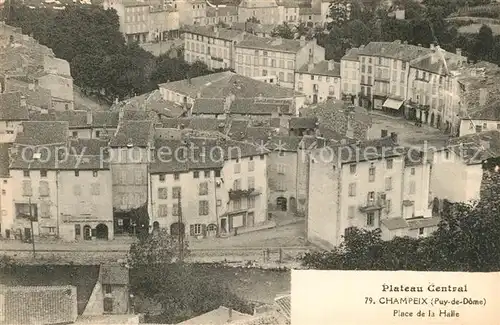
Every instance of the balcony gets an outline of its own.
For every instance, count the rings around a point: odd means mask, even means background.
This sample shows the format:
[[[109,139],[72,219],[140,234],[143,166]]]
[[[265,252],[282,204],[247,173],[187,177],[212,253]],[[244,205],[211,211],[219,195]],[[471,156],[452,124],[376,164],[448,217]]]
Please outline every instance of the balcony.
[[[211,60],[222,62],[224,61],[223,58],[217,57],[212,55],[211,58]]]
[[[242,198],[247,197],[260,195],[262,190],[254,188],[248,188],[250,189],[242,190],[244,189],[240,189],[234,190],[236,189],[230,189],[228,193],[229,193],[229,196],[230,200],[233,200]]]
[[[383,209],[386,205],[386,201],[383,199],[379,198],[379,199],[372,200],[368,200],[365,204],[359,207],[359,210],[364,213],[372,212],[375,211]]]

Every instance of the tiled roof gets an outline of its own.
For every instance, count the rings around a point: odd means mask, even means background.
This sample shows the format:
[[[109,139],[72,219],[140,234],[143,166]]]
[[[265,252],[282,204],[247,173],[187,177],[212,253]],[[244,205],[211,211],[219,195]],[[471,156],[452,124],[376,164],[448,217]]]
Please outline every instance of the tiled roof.
[[[119,325],[130,324],[128,325],[136,324],[140,324],[140,315],[132,315],[128,314],[122,315],[114,315],[106,314],[104,315],[82,315],[78,317],[74,325],[84,325],[82,324],[91,325]]]
[[[139,121],[144,120],[149,120],[150,115],[149,112],[142,110],[136,110],[128,109],[123,111],[123,120],[135,120]]]
[[[107,147],[109,141],[102,139],[70,139],[69,145],[71,149],[71,153],[74,153],[86,155],[101,155]]]
[[[231,139],[238,140],[243,140],[247,138],[247,129],[249,124],[249,120],[242,120],[232,119],[234,120],[230,120],[229,119],[226,133]]]
[[[289,320],[291,319],[291,296],[290,294],[282,296],[276,297],[275,302],[281,313],[284,316]]]
[[[395,41],[393,42],[371,42],[362,48],[359,48],[359,55],[374,56],[378,56],[391,58],[406,61],[410,61],[427,54],[429,54],[433,51],[431,49],[408,44],[403,44],[399,41]]]
[[[123,266],[119,265],[102,264],[100,267],[100,282],[103,284],[129,285],[129,269]]]
[[[394,230],[406,228],[408,227],[408,225],[405,219],[401,217],[397,217],[399,218],[394,218],[382,219],[381,222],[388,230]]]
[[[193,98],[197,98],[198,93],[200,98],[226,98],[232,94],[237,98],[255,98],[261,96],[264,98],[273,98],[277,99],[284,98],[292,98],[298,95],[303,95],[291,89],[285,88],[253,79],[248,77],[242,76],[229,71],[216,73],[199,77],[161,84],[160,83],[159,87],[183,94]]]
[[[199,98],[195,100],[192,109],[192,114],[224,114],[224,107],[225,99],[219,98]]]
[[[139,115],[135,115],[132,113],[125,113],[130,115],[125,116],[126,119],[141,119],[137,116],[140,116],[148,118],[153,118],[155,114],[151,114],[151,112],[159,113],[165,115],[170,115],[176,113],[171,111],[173,107],[174,112],[177,110],[171,102],[164,100],[159,90],[155,90],[148,93],[142,94],[120,102],[112,105],[111,110],[114,111],[118,111],[123,110],[124,112],[131,111],[139,111],[148,112],[148,115],[140,115],[142,113],[135,113]]]
[[[115,134],[112,138],[110,142],[110,147],[127,147],[128,145],[132,145],[138,147],[147,147],[152,141],[154,135],[154,131],[153,122],[149,121],[140,121],[130,120],[128,121],[122,121],[118,126],[117,132]]]
[[[266,147],[270,150],[283,151],[288,151],[295,152],[300,148],[300,144],[302,140],[302,137],[294,136],[273,136],[267,143]]]
[[[405,156],[405,166],[415,166],[420,165],[424,163],[424,159],[425,157],[424,152],[415,150],[414,148],[408,148],[407,153]]]
[[[85,151],[81,153],[72,152],[64,148],[68,147],[60,146],[44,146],[42,147],[25,147],[21,149],[14,150],[11,156],[11,160],[10,169],[25,169],[38,170],[42,169],[49,170],[109,170],[109,163],[103,159],[103,155],[87,155]],[[34,157],[34,153],[39,153],[39,158]],[[72,147],[77,149],[80,147]]]
[[[260,37],[253,35],[246,35],[243,41],[239,42],[235,47],[267,50],[279,52],[293,53],[297,53],[305,45],[302,45],[300,40],[296,40],[279,38],[274,38]]]
[[[237,16],[238,14],[238,7],[236,6],[230,6],[214,8],[214,7],[207,6],[206,9],[206,17],[210,17],[208,18],[214,17],[233,16]]]
[[[219,120],[215,118],[191,118],[187,127],[188,128],[196,130],[207,131],[218,131],[222,130],[223,132],[225,126],[224,121]]]
[[[119,120],[119,113],[117,112],[105,111],[93,111],[92,114],[92,126],[95,127],[103,127],[105,126],[111,128],[115,128],[118,126]]]
[[[4,178],[9,177],[9,165],[10,161],[9,156],[9,152],[11,145],[7,143],[0,143],[0,178]]]
[[[442,219],[439,217],[432,217],[430,218],[425,218],[411,219],[407,220],[408,225],[410,230],[422,228],[439,226],[438,225],[441,220]]]
[[[22,123],[22,131],[17,134],[14,144],[31,146],[35,146],[57,144],[64,144],[67,142],[68,138],[69,127],[68,122],[62,121],[28,121]]]
[[[359,60],[359,49],[357,48],[352,48],[347,51],[347,52],[341,59],[341,60],[354,61],[358,62]]]
[[[449,142],[448,147],[458,155],[466,164],[478,164],[487,159],[500,157],[500,131],[494,130],[484,132],[471,134],[451,139]]]
[[[216,28],[213,26],[204,26],[186,25],[181,29],[185,32],[191,33],[208,37],[226,40],[232,41],[237,39],[244,34],[242,31],[230,29],[220,28]]]
[[[8,93],[4,93],[0,94],[0,121],[21,121],[29,119],[27,106],[21,106],[21,96],[22,96],[21,92],[12,92]]]
[[[339,163],[344,164],[353,162],[357,162],[375,160],[383,158],[402,156],[405,154],[405,150],[400,147],[389,137],[386,138],[366,141],[356,144],[331,144],[324,148],[319,149],[318,153],[325,149],[330,154],[334,154],[337,158]]]
[[[268,312],[268,313],[257,315],[245,320],[235,321],[228,324],[232,325],[286,325],[290,324],[290,322],[279,315],[278,312]]]
[[[276,128],[270,127],[248,127],[247,130],[247,138],[251,140],[256,143],[261,143],[259,142],[264,141],[265,144],[276,132]]]
[[[191,119],[189,118],[162,118],[161,117],[160,122],[161,123],[163,128],[175,128],[188,127],[189,124]]]
[[[293,102],[290,100],[249,98],[240,98],[235,100],[231,102],[230,109],[230,113],[234,114],[251,115],[271,115],[274,113],[289,114],[287,115],[293,114]]]
[[[2,323],[9,324],[34,324],[33,321],[37,324],[44,324],[49,325],[73,323],[77,317],[77,298],[76,287],[70,286],[37,286],[32,287],[5,287],[0,289],[0,292],[3,296],[3,316]]]
[[[298,69],[298,72],[316,75],[330,76],[335,77],[340,77],[340,63],[338,62],[333,62],[333,69],[329,69],[329,61],[325,60],[315,64],[314,65],[309,71],[309,65],[307,64],[304,65]]]
[[[217,309],[180,323],[177,325],[221,325],[229,323],[232,321],[237,321],[251,318],[251,315],[241,313],[234,310],[231,311],[231,319],[229,316],[230,310],[223,306],[222,306]]]
[[[238,23],[233,23],[230,28],[233,29],[238,30],[245,31],[245,28],[248,32],[255,33],[260,33],[269,34],[274,30],[275,26],[276,25],[270,24],[263,24],[247,22],[242,22],[240,23],[236,22]]]
[[[289,122],[289,128],[292,129],[313,129],[317,127],[318,120],[317,117],[292,117]]]

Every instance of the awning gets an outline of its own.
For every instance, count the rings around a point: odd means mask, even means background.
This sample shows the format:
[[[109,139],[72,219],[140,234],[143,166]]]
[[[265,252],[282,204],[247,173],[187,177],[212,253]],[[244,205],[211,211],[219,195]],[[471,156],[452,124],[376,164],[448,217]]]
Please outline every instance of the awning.
[[[401,100],[397,100],[388,98],[384,103],[383,106],[384,107],[390,108],[395,110],[399,110],[403,103],[403,101]]]

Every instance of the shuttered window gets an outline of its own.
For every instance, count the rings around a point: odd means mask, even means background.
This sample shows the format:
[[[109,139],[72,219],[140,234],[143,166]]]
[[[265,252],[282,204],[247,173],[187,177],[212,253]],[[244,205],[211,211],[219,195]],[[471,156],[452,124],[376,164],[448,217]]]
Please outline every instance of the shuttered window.
[[[40,181],[39,192],[40,196],[47,197],[45,196],[49,196],[49,186],[47,181]]]
[[[210,203],[206,200],[202,200],[200,201],[199,202],[199,215],[208,215],[209,213],[209,207],[208,203]]]
[[[49,204],[45,202],[41,202],[40,205],[40,217],[43,218],[50,218],[50,206]]]
[[[161,187],[163,188],[158,188],[158,198],[161,199],[167,199],[168,197],[168,191],[166,187]]]
[[[23,180],[22,186],[23,192],[23,196],[32,196],[32,190],[31,181],[27,180],[25,180],[24,182]]]
[[[204,224],[194,224],[190,225],[190,235],[193,236],[205,236],[206,234],[206,225]]]

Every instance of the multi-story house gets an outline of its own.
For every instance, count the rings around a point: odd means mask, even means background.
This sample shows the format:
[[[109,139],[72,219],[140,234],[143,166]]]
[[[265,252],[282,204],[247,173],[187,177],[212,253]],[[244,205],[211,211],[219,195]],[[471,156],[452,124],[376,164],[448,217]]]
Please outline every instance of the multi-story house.
[[[112,174],[113,194],[113,210],[123,212],[120,218],[114,218],[115,222],[114,227],[117,232],[131,232],[135,230],[134,225],[134,216],[126,213],[134,210],[147,207],[149,187],[148,176],[147,178],[150,159],[150,151],[153,147],[154,135],[154,124],[150,121],[125,120],[121,121],[115,134],[112,138],[109,144],[109,161]]]
[[[166,228],[169,233],[174,235],[180,232],[195,237],[203,237],[226,236],[261,224],[267,220],[267,195],[266,160],[267,152],[260,153],[254,145],[235,141],[210,138],[184,137],[180,139],[156,139],[155,144],[155,161],[151,164],[150,177],[151,189],[149,210],[153,220],[153,228]]]
[[[381,228],[383,238],[389,239],[402,234],[401,227],[393,227],[392,223],[403,224],[408,233],[410,227],[406,220],[417,220],[429,219],[428,201],[430,170],[430,166],[424,154],[416,152],[411,154],[398,150],[394,136],[358,145],[349,145],[331,146],[315,150],[311,154],[309,182],[309,194],[307,232],[309,240],[325,247],[332,247],[340,244],[343,236],[355,227],[371,230]],[[419,228],[434,227],[438,224],[433,218],[433,222],[421,223],[426,225]],[[425,234],[426,230],[419,229],[419,235]]]
[[[298,24],[300,20],[299,10],[300,10],[299,2],[298,1],[290,0],[280,0],[282,1],[278,1],[279,10],[280,14],[280,22],[278,23]]]
[[[26,98],[26,102],[29,109],[34,110],[47,110],[52,107],[52,99],[50,90],[40,87],[38,80],[32,76],[29,76],[23,73],[20,74],[10,73],[4,76],[3,93],[14,92],[21,92]]]
[[[315,104],[319,102],[324,101],[328,98],[342,99],[341,92],[341,73],[340,64],[331,60],[318,62],[317,64],[309,63],[299,68],[295,73],[295,88],[296,90],[305,94],[309,103]]]
[[[491,158],[498,158],[500,155],[500,149],[498,145],[500,138],[500,131],[496,130],[492,130],[475,134],[470,134],[452,139],[448,145],[441,150],[437,150],[433,155],[433,163],[431,183],[431,192],[433,197],[443,201],[445,199],[451,202],[466,202],[468,203],[479,200],[483,171],[482,164],[484,160]]]
[[[206,9],[206,17],[201,25],[215,25],[221,23],[227,25],[231,25],[234,23],[238,22],[238,6],[213,6],[213,7],[209,5]]]
[[[458,71],[459,67],[466,64],[467,58],[462,57],[460,49],[455,54],[444,51],[437,46],[431,45],[431,53],[425,55],[410,62],[410,67],[408,85],[408,95],[409,101],[408,106],[407,117],[418,120],[422,122],[444,130],[454,135],[458,133],[460,121],[460,116],[464,115],[460,109],[460,103],[459,88],[457,82]]]
[[[120,25],[120,31],[128,42],[135,41],[141,43],[164,40],[174,31],[178,31],[181,23],[182,24],[180,11],[183,7],[184,1],[180,1],[179,5],[175,4],[172,6],[159,2],[161,1],[146,2],[142,0],[105,0],[103,4],[104,9],[114,9],[118,14]],[[186,10],[185,14],[186,18],[191,18],[190,13],[195,12],[192,10]],[[190,19],[190,24],[194,22]]]
[[[12,189],[11,191],[12,181],[9,171],[10,159],[10,150],[11,144],[1,143],[0,146],[0,189],[1,193],[0,202],[0,232],[1,236],[5,238],[10,239],[12,234],[11,233],[12,225],[14,220],[14,216],[12,202]]]
[[[215,26],[186,26],[183,28],[184,36],[184,58],[188,63],[192,63],[199,61],[206,63],[210,69],[220,69],[235,68],[235,47],[237,43],[243,40],[245,33],[241,31],[222,28]]]
[[[350,100],[354,104],[357,97],[360,91],[360,79],[359,75],[360,71],[360,63],[358,55],[358,48],[350,48],[346,53],[341,59],[341,66],[342,96]]]
[[[485,131],[496,130],[500,130],[500,118],[499,111],[494,107],[488,107],[483,110],[476,112],[470,112],[468,118],[462,118],[460,121],[459,136],[463,136],[471,134],[478,133]]]
[[[234,73],[229,71],[216,73],[195,78],[160,84],[159,89],[162,96],[165,101],[170,101],[183,107],[186,115],[191,115],[195,108],[194,104],[196,100],[201,99],[209,106],[203,105],[202,110],[193,115],[200,115],[205,114],[204,117],[214,117],[225,114],[224,107],[231,107],[226,105],[231,102],[235,105],[238,103],[242,103],[237,114],[243,115],[248,111],[256,110],[260,107],[269,112],[269,106],[275,106],[270,108],[276,111],[276,106],[283,106],[289,109],[289,101],[292,101],[293,114],[298,115],[301,109],[305,104],[305,95],[297,92],[292,89],[283,88]],[[253,104],[267,102],[262,105],[258,105],[250,106]]]
[[[29,120],[28,109],[25,97],[19,92],[12,92],[10,93],[6,93],[0,94],[0,105],[1,109],[0,114],[0,143],[11,143],[14,141],[17,128],[23,121]]]
[[[174,6],[179,12],[180,26],[197,25],[203,25],[203,23],[206,19],[207,15],[207,2],[203,0],[174,0]]]
[[[250,19],[254,19],[258,20],[261,24],[278,24],[282,23],[280,9],[276,1],[274,0],[245,0],[239,3],[238,10],[238,16],[240,22],[245,22]]]
[[[294,88],[295,82],[295,70],[310,62],[314,64],[324,60],[325,56],[325,51],[323,47],[318,46],[316,40],[306,41],[304,37],[299,40],[293,40],[278,38],[263,38],[251,35],[248,35],[245,39],[236,45],[236,67],[235,71],[239,74],[259,80],[265,78],[272,76],[278,80],[280,86],[290,88]]]

